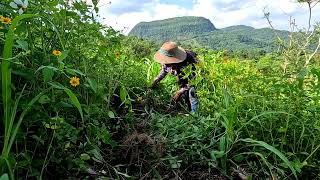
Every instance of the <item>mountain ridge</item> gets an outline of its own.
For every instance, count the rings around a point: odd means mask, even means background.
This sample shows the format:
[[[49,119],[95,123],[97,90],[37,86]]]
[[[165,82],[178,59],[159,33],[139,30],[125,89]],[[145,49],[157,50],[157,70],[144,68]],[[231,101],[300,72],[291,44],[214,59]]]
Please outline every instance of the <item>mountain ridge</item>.
[[[205,47],[218,50],[224,49],[233,51],[254,50],[269,52],[276,50],[277,46],[275,43],[277,39],[275,31],[279,34],[281,39],[287,39],[289,31],[279,30],[274,30],[270,28],[257,28],[245,25],[236,25],[218,29],[209,19],[197,16],[181,16],[183,17],[178,17],[146,22],[141,22],[135,25],[133,29],[129,32],[128,36],[136,36],[139,38],[151,40],[161,44],[166,41],[177,41],[184,45]]]

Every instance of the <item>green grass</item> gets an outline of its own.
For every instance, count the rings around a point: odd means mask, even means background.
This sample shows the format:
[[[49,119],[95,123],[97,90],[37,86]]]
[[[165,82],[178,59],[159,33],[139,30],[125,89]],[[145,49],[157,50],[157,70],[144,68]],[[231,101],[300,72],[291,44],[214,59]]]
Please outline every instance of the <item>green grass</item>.
[[[87,15],[92,12],[92,8],[81,2],[69,5],[61,1],[53,1],[49,3],[43,0],[41,6],[31,1],[26,13],[38,15],[19,15],[9,7],[3,16],[14,18],[11,25],[1,24],[0,38],[1,66],[1,116],[3,120],[0,131],[0,147],[2,147],[0,175],[1,179],[42,179],[53,176],[62,179],[69,177],[80,179],[103,177],[123,179],[130,178],[161,178],[166,179],[175,178],[188,179],[221,177],[234,178],[241,175],[253,179],[314,179],[319,176],[320,166],[320,139],[319,72],[319,57],[315,56],[305,68],[303,56],[297,56],[293,53],[299,52],[299,47],[294,47],[277,54],[269,54],[257,59],[232,58],[225,52],[218,52],[202,48],[195,48],[201,62],[197,65],[196,78],[189,82],[196,87],[200,102],[199,111],[193,115],[171,102],[171,98],[178,88],[175,77],[168,75],[155,90],[149,92],[148,88],[160,69],[160,65],[153,60],[153,54],[159,47],[153,43],[122,35],[112,29],[103,26]],[[73,87],[69,82],[71,77],[79,77],[80,85]],[[52,55],[53,50],[63,51],[61,56]]]

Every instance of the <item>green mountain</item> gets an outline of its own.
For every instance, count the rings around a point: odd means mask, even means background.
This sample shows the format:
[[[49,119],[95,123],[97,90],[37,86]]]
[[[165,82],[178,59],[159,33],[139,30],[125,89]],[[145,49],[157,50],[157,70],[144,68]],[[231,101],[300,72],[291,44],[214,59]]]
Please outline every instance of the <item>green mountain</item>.
[[[184,40],[189,39],[199,34],[207,33],[216,30],[215,26],[211,22],[211,21],[205,18],[201,17],[186,16],[184,17],[179,17],[162,20],[160,20],[149,22],[140,22],[130,31],[129,35],[137,36],[140,38],[145,38],[153,40],[161,43],[162,42],[170,40]]]
[[[227,50],[236,51],[249,50],[270,52],[277,49],[276,41],[277,39],[275,32],[283,39],[288,39],[288,31],[284,31],[278,30],[274,31],[269,28],[256,29],[252,27],[242,25],[234,26],[218,29],[212,24],[210,20],[200,17],[186,16],[155,21],[138,23],[131,31],[129,35],[138,37],[144,39],[148,39],[160,43],[170,40],[177,41],[186,46],[194,46],[205,47],[218,50],[227,49]]]

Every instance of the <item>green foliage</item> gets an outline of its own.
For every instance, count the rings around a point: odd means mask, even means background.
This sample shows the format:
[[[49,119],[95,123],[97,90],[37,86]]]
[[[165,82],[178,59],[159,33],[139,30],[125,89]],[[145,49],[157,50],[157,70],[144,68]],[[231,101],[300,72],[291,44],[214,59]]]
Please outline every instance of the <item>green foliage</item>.
[[[199,111],[193,115],[175,108],[170,100],[174,92],[178,89],[175,77],[169,76],[152,92],[147,88],[160,70],[160,65],[153,60],[153,54],[159,48],[159,44],[133,37],[125,37],[114,30],[99,24],[94,14],[99,11],[97,1],[90,5],[82,1],[68,2],[59,0],[47,1],[31,1],[22,14],[8,5],[12,1],[6,0],[0,3],[4,5],[3,16],[15,19],[11,25],[1,23],[0,37],[2,96],[0,104],[4,107],[0,112],[3,122],[0,138],[0,145],[3,149],[0,159],[0,179],[41,179],[53,176],[59,179],[98,179],[102,178],[123,179],[129,178],[148,179],[174,178],[189,179],[243,176],[248,179],[288,179],[299,178],[314,179],[319,176],[320,166],[320,139],[319,93],[320,71],[319,56],[314,46],[309,44],[305,47],[298,44],[305,38],[302,33],[295,34],[297,39],[289,39],[293,46],[286,45],[286,40],[281,41],[279,52],[266,54],[265,45],[260,40],[268,43],[273,37],[269,29],[256,30],[245,26],[231,27],[211,32],[214,27],[211,23],[202,18],[188,17],[184,23],[177,19],[171,19],[176,26],[172,27],[177,32],[201,31],[198,26],[206,28],[210,33],[188,40],[180,42],[189,44],[191,49],[194,45],[203,46],[201,37],[214,42],[211,35],[215,33],[231,37],[235,44],[241,43],[236,51],[230,51],[233,47],[226,44],[213,43],[230,50],[221,52],[201,47],[194,49],[199,55],[200,62],[197,66],[196,78],[189,82],[196,87],[200,102]],[[258,50],[252,54],[241,50],[254,46]],[[308,41],[317,43],[318,33],[314,33]],[[195,24],[189,28],[181,28],[191,21]],[[191,69],[185,68],[186,75]],[[167,22],[159,21],[160,25]]]
[[[172,162],[179,162],[179,169],[187,168],[191,163],[200,166],[206,164],[208,168],[213,167],[219,167],[222,173],[229,174],[232,166],[245,168],[248,177],[256,178],[277,176],[281,178],[288,176],[292,178],[305,176],[311,179],[317,176],[319,169],[319,161],[313,151],[318,151],[317,146],[319,131],[313,129],[319,122],[318,112],[320,108],[316,101],[319,90],[316,84],[318,78],[308,74],[308,82],[304,82],[305,91],[302,95],[298,79],[293,80],[289,77],[281,75],[281,67],[284,60],[283,56],[272,54],[263,57],[256,62],[255,60],[242,60],[225,58],[222,53],[216,53],[211,50],[207,51],[199,50],[201,62],[197,67],[197,78],[191,81],[196,86],[201,104],[199,114],[194,117],[186,117],[180,116],[169,119],[164,117],[156,118],[155,125],[162,135],[166,137],[168,158],[175,160]],[[249,137],[251,144],[242,142]],[[310,162],[309,155],[315,158]],[[304,163],[304,159],[308,159],[309,163]]]

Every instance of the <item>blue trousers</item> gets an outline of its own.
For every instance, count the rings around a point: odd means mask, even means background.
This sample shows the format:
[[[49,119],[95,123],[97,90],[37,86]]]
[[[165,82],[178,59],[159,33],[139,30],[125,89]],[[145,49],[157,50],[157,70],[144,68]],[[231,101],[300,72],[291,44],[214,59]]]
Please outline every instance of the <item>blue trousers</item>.
[[[196,93],[195,89],[194,87],[190,87],[188,90],[184,91],[182,95],[182,99],[188,104],[188,108],[191,113],[195,113],[198,107],[199,103]]]

